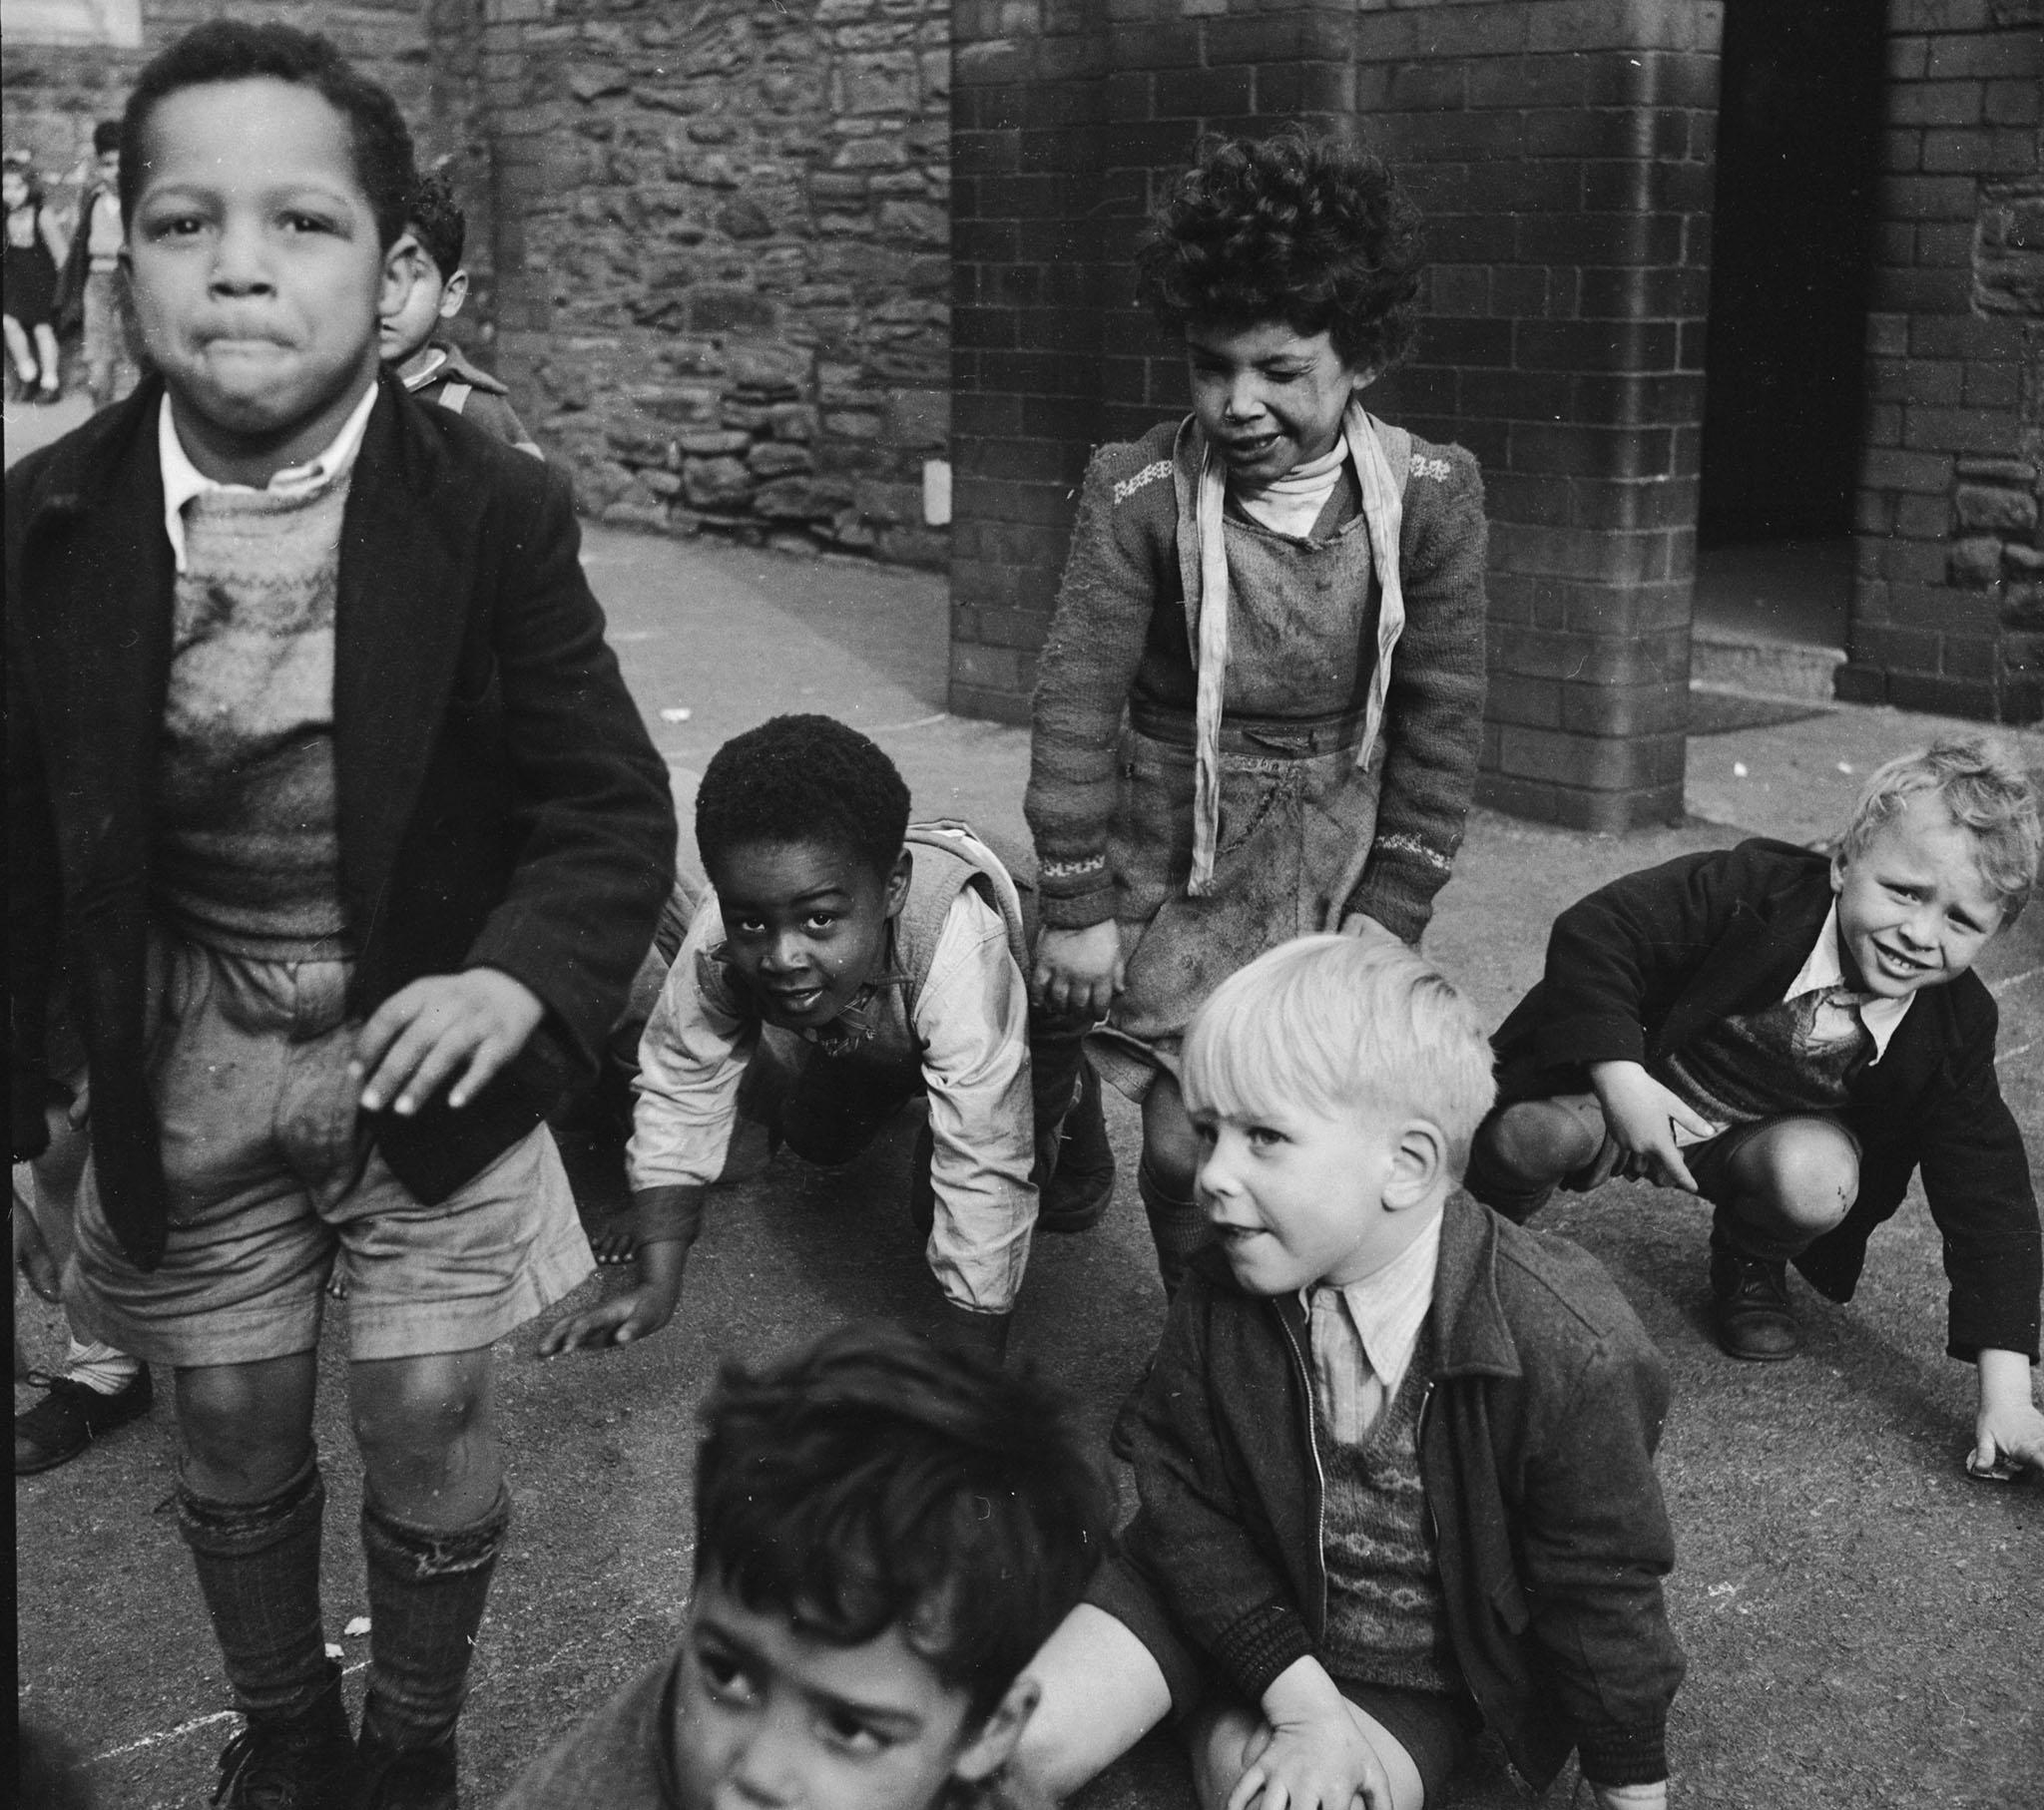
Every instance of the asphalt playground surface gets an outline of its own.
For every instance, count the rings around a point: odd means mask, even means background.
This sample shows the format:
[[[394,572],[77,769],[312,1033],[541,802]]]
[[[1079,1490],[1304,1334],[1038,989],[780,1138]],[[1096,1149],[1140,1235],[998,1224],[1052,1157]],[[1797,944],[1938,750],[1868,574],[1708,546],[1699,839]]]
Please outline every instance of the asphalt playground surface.
[[[1718,1354],[1705,1322],[1706,1209],[1686,1195],[1619,1183],[1554,1207],[1537,1223],[1579,1239],[1611,1268],[1667,1357],[1675,1392],[1660,1465],[1679,1539],[1670,1613],[1692,1663],[1671,1727],[1675,1803],[1719,1810],[2012,1810],[2044,1803],[2044,1486],[1968,1480],[1973,1371],[1943,1357],[1944,1288],[1936,1237],[1918,1195],[1875,1242],[1857,1299],[1834,1308],[1795,1283],[1807,1349],[1789,1364],[1738,1365]],[[531,1757],[672,1644],[689,1584],[695,1407],[722,1358],[754,1359],[847,1316],[924,1314],[935,1297],[904,1207],[913,1120],[905,1116],[856,1165],[827,1175],[789,1157],[715,1204],[671,1327],[629,1351],[538,1361],[539,1320],[500,1345],[499,1417],[518,1509],[512,1544],[499,1570],[463,1725],[463,1803],[485,1810]],[[961,815],[1018,851],[1027,734],[945,713],[945,591],[942,577],[594,530],[584,557],[629,679],[670,766],[686,832],[697,774],[723,738],[778,710],[825,710],[871,733],[900,763],[922,815]],[[65,1731],[109,1810],[197,1805],[212,1792],[215,1754],[234,1730],[215,1648],[169,1506],[176,1460],[167,1375],[154,1414],[61,1470],[16,1483],[19,1687],[23,1709]],[[1936,730],[1936,719],[1843,708],[1692,739],[1687,822],[1623,839],[1587,837],[1478,811],[1424,946],[1496,1019],[1538,974],[1548,922],[1570,900],[1619,872],[1758,832],[1812,842],[1833,825],[1867,770]],[[1164,1308],[1132,1180],[1136,1115],[1109,1098],[1124,1181],[1112,1213],[1092,1234],[1039,1242],[1024,1290],[1013,1349],[1071,1390],[1102,1453],[1112,1411],[1146,1359]],[[325,1616],[357,1702],[368,1643],[356,1513],[360,1477],[345,1419],[343,1345],[336,1325],[323,1346],[319,1436],[327,1478]],[[2033,1148],[2044,1126],[2044,908],[1992,947],[1982,967],[2001,1000],[2001,1083]],[[1191,1789],[1167,1738],[1154,1738],[1077,1800],[1084,1810],[1191,1810]],[[1442,1810],[1498,1810],[1524,1801],[1493,1757],[1462,1779]],[[59,1316],[18,1290],[19,1342],[40,1362],[62,1353]],[[10,457],[74,416],[7,409]],[[2044,737],[2010,736],[2030,767],[2044,767]],[[1544,1802],[1569,1802],[1569,1775]]]

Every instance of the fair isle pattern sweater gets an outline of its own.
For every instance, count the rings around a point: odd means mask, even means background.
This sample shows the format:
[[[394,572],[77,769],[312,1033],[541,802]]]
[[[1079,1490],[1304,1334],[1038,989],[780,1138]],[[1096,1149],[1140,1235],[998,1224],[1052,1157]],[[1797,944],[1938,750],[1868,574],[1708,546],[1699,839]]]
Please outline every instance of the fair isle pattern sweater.
[[[154,870],[155,904],[179,931],[206,945],[270,960],[330,958],[341,953],[342,915],[339,888],[333,724],[334,628],[340,527],[350,481],[346,475],[306,493],[213,490],[193,498],[184,511],[188,567],[176,583],[172,658],[159,772],[159,827]]]
[[[1196,676],[1181,573],[1180,523],[1173,460],[1179,424],[1166,422],[1137,442],[1104,445],[1090,462],[1055,614],[1042,652],[1033,708],[1032,764],[1025,805],[1040,864],[1044,923],[1081,928],[1118,916],[1118,892],[1106,855],[1118,794],[1118,747],[1125,705],[1134,697],[1189,712],[1195,701]],[[1408,622],[1393,658],[1382,735],[1384,754],[1375,831],[1368,864],[1344,911],[1365,913],[1409,942],[1418,940],[1459,848],[1474,784],[1483,708],[1486,535],[1480,475],[1467,451],[1413,439],[1405,493],[1400,566]],[[1271,563],[1238,561],[1233,543],[1259,531],[1230,519],[1231,580],[1246,617],[1275,615],[1271,601],[1251,597]],[[1255,714],[1314,716],[1325,712],[1319,699],[1273,712],[1257,693],[1259,676],[1231,661],[1225,706],[1237,711],[1256,698]],[[1354,677],[1332,708],[1360,708],[1373,668],[1373,648],[1328,650],[1328,662]],[[1304,585],[1282,601],[1303,640],[1314,633],[1313,592]]]
[[[1399,1386],[1361,1443],[1336,1442],[1323,1412],[1315,1415],[1325,1477],[1323,1547],[1327,1584],[1326,1624],[1320,1650],[1325,1667],[1336,1679],[1444,1692],[1463,1688],[1447,1625],[1442,1585],[1432,1554],[1417,1439],[1419,1409],[1432,1371],[1434,1342],[1429,1318]]]

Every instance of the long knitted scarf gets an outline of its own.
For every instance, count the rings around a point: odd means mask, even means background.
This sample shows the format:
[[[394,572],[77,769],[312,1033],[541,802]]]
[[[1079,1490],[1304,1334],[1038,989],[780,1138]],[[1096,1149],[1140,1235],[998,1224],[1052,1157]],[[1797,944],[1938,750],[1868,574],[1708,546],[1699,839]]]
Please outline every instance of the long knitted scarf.
[[[1194,856],[1188,892],[1205,897],[1212,889],[1220,816],[1220,736],[1230,645],[1229,609],[1230,585],[1223,525],[1227,491],[1226,464],[1213,442],[1206,441],[1195,503],[1201,583],[1198,608]],[[1356,765],[1365,765],[1381,728],[1392,653],[1405,622],[1398,556],[1402,518],[1402,495],[1372,420],[1358,400],[1351,399],[1343,420],[1343,438],[1357,479],[1381,595],[1376,655],[1365,707],[1363,733],[1356,750]]]

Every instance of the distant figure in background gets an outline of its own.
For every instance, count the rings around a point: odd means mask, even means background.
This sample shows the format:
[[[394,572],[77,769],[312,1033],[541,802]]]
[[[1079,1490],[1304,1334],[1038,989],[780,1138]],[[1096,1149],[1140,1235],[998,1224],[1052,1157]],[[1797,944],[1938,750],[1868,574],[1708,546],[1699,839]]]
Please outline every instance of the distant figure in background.
[[[6,222],[4,264],[4,334],[11,367],[21,392],[41,404],[56,402],[61,393],[58,346],[55,327],[58,270],[67,250],[62,232],[44,209],[43,198],[25,153],[9,153],[0,172],[0,199],[4,199]]]
[[[88,389],[96,410],[124,398],[139,381],[139,368],[132,349],[124,302],[125,276],[119,259],[125,234],[119,195],[121,122],[104,119],[94,129],[94,177],[82,200],[60,291],[60,326],[65,332],[82,325]]]
[[[410,247],[408,283],[397,306],[380,317],[380,355],[413,394],[464,416],[514,447],[543,459],[543,453],[508,402],[504,384],[468,362],[452,342],[435,336],[436,327],[459,312],[468,292],[468,274],[461,262],[465,244],[465,217],[444,174],[431,174],[418,180],[408,210],[404,236]]]

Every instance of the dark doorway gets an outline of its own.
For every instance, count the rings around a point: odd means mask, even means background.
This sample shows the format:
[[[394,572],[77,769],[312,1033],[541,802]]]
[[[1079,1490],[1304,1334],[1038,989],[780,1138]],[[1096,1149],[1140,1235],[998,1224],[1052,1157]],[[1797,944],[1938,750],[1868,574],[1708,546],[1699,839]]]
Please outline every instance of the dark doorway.
[[[1839,648],[1845,641],[1853,503],[1864,407],[1864,349],[1881,114],[1884,9],[1866,0],[1731,0],[1724,28],[1706,381],[1697,613],[1699,631]]]

